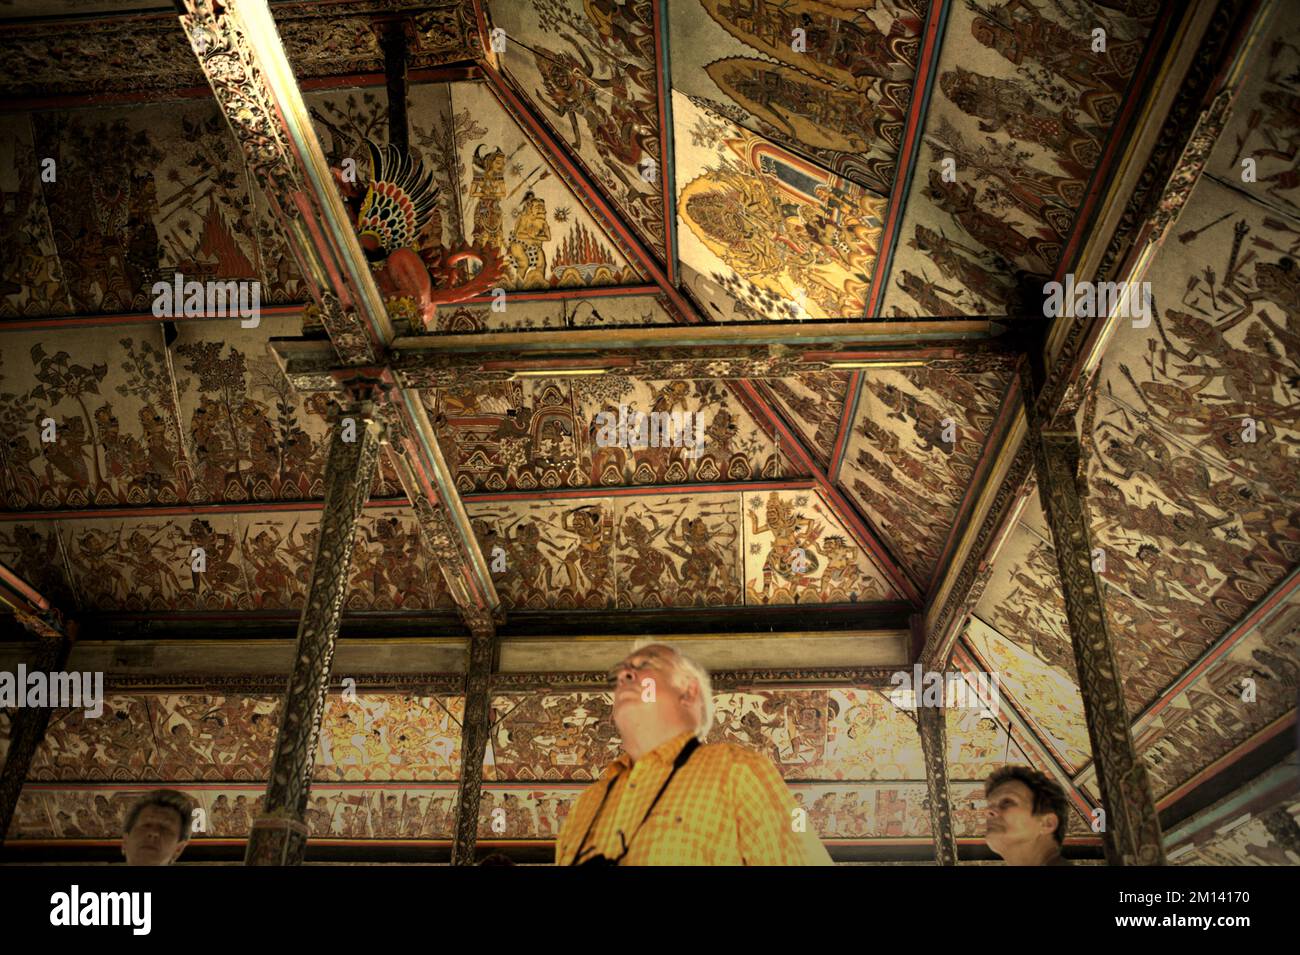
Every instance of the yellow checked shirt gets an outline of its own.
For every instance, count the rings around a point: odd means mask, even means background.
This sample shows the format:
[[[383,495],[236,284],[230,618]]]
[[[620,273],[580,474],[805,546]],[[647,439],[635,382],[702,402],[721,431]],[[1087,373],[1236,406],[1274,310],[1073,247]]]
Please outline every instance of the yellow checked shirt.
[[[829,855],[814,832],[804,831],[810,822],[798,808],[783,779],[770,761],[761,754],[730,743],[700,745],[676,775],[638,832],[637,826],[672,770],[673,762],[692,735],[689,731],[659,746],[634,762],[623,752],[579,798],[556,842],[556,865],[569,866],[581,849],[596,849],[583,855],[583,862],[599,853],[612,860],[622,853],[621,831],[631,847],[622,865],[832,865]],[[584,847],[579,846],[608,788],[610,794]]]

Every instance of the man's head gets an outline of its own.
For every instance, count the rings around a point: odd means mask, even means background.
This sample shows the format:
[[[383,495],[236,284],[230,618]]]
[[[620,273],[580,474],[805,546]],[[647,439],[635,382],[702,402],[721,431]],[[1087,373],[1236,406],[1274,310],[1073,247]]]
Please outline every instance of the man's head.
[[[703,742],[713,724],[713,703],[711,682],[707,671],[671,646],[649,640],[637,640],[629,656],[610,671],[614,684],[614,722],[623,736],[648,729],[683,732],[690,730]]]
[[[127,864],[143,866],[169,865],[178,859],[189,840],[192,814],[192,801],[184,794],[174,790],[160,789],[146,794],[133,804],[126,817],[122,848]]]
[[[1030,850],[1060,849],[1065,837],[1068,815],[1068,803],[1061,787],[1043,774],[1025,766],[1006,766],[993,773],[985,783],[986,811],[986,843],[998,856],[1041,854]]]

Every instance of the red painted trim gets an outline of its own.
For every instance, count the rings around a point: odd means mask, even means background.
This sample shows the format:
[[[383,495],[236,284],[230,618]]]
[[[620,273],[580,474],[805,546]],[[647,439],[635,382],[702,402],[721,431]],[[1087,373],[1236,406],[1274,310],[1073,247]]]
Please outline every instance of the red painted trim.
[[[1160,799],[1156,804],[1157,811],[1161,810],[1174,803],[1208,779],[1227,769],[1254,750],[1295,725],[1297,717],[1296,710],[1286,713],[1223,756],[1213,762],[1179,787]]]
[[[655,45],[660,152],[660,182],[663,201],[665,259],[668,282],[674,285],[678,282],[677,265],[673,251],[673,233],[675,226],[675,198],[671,193],[668,172],[670,168],[668,153],[668,141],[672,132],[667,121],[668,117],[666,84],[668,83],[663,55],[664,43],[661,5],[659,0],[650,0],[653,12],[653,33]]]
[[[928,584],[931,593],[933,593],[965,527],[965,523],[976,500],[982,491],[989,472],[1005,441],[1015,409],[1020,405],[1020,378],[1018,374],[1013,374],[995,421],[985,440],[976,470],[959,506],[939,560]]]
[[[0,562],[0,591],[7,590],[12,590],[15,597],[41,611],[45,611],[51,608],[50,602],[16,573]],[[0,592],[0,598],[4,594]]]
[[[826,474],[830,480],[838,482],[848,441],[861,397],[864,377],[862,371],[856,371],[851,374],[845,397],[845,402]],[[806,353],[804,357],[808,358],[810,353]]]
[[[921,135],[921,117],[928,109],[928,96],[914,96],[909,111],[902,144],[895,161],[895,179],[891,193],[868,296],[866,316],[878,318],[885,278],[884,271],[887,263],[892,263],[892,253],[897,242],[907,199],[905,192],[911,185],[911,177],[908,173],[920,147]],[[948,0],[931,0],[917,69],[912,84],[913,92],[927,89],[932,71],[936,68],[939,50],[939,28]]]

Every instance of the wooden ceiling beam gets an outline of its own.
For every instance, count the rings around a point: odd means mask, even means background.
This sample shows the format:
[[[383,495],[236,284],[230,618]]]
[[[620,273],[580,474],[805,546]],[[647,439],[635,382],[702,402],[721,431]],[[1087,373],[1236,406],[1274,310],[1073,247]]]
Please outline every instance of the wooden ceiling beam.
[[[521,377],[565,378],[607,375],[648,380],[730,380],[740,387],[747,381],[834,370],[849,365],[872,367],[924,364],[969,368],[972,354],[982,355],[991,363],[1011,366],[1010,356],[995,342],[899,340],[898,329],[884,330],[879,338],[872,337],[872,328],[856,325],[819,332],[815,327],[797,323],[778,326],[662,326],[631,328],[613,327],[532,332],[429,336],[397,339],[387,364],[400,387],[430,389],[475,382],[502,382]],[[305,339],[271,339],[272,350],[285,375],[298,391],[339,391],[352,369],[340,365],[328,342]]]
[[[651,635],[676,645],[712,673],[716,689],[742,687],[891,686],[890,676],[907,668],[907,631],[856,627],[829,631],[810,629],[789,633],[736,629],[725,633],[691,630],[684,619],[679,633],[650,628],[638,634],[515,636],[500,632],[500,664],[489,680],[496,691],[608,689],[608,668],[626,655],[634,636]],[[182,638],[129,641],[79,640],[70,652],[68,668],[103,673],[109,693],[213,692],[218,694],[282,692],[285,672],[292,667],[295,641],[288,637],[254,639],[236,636],[229,639]],[[338,638],[330,680],[332,688],[351,678],[359,691],[461,694],[469,638],[456,635],[406,638]],[[27,644],[0,645],[0,666],[23,661]]]
[[[62,612],[45,596],[16,572],[0,562],[0,604],[8,608],[18,622],[35,637],[62,639],[68,635],[68,625]]]
[[[490,633],[501,604],[450,474],[418,396],[401,388],[382,364],[396,333],[320,145],[307,107],[265,1],[218,7],[209,0],[179,0],[181,23],[220,108],[242,148],[247,167],[259,183],[293,253],[339,364],[348,370],[336,378],[351,388],[361,381],[373,384],[392,459],[419,519],[421,534],[438,560],[449,589],[472,633]]]
[[[504,638],[527,637],[571,639],[652,634],[744,633],[795,634],[814,631],[906,631],[912,608],[904,602],[656,608],[650,609],[534,610],[514,609],[498,630]],[[85,640],[111,642],[121,648],[162,639],[176,639],[194,645],[205,640],[292,639],[301,613],[293,609],[258,611],[84,611],[78,617]],[[340,639],[387,638],[400,643],[427,637],[465,639],[456,610],[386,611],[343,610]],[[22,643],[0,641],[0,650]]]

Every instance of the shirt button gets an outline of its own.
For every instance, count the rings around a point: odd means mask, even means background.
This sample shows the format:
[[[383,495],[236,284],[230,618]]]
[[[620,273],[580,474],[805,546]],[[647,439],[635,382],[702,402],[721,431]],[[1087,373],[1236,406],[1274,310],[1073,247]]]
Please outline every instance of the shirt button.
[[[676,816],[676,822],[680,824],[683,820],[684,819],[680,816]]]
[[[630,783],[629,786],[629,788],[636,788],[636,783]]]

